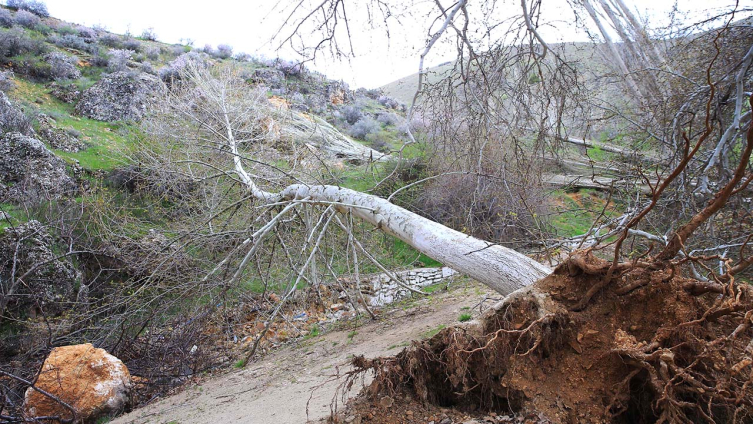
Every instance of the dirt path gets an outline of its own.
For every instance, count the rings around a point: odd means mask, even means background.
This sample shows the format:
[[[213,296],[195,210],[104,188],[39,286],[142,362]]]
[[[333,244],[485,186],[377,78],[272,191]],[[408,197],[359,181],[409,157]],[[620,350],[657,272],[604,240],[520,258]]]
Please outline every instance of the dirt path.
[[[476,306],[488,291],[473,283],[469,283],[448,292],[439,294],[414,302],[406,308],[395,308],[377,322],[370,323],[353,330],[336,331],[280,350],[242,370],[231,372],[189,388],[180,393],[116,419],[112,423],[169,423],[173,424],[234,422],[245,423],[303,423],[307,421],[306,406],[313,389],[319,387],[313,394],[309,407],[309,420],[315,421],[327,416],[330,411],[330,404],[338,384],[330,378],[339,366],[341,372],[349,370],[349,360],[354,354],[372,357],[395,354],[412,340],[424,337],[440,326],[455,324],[464,307]]]

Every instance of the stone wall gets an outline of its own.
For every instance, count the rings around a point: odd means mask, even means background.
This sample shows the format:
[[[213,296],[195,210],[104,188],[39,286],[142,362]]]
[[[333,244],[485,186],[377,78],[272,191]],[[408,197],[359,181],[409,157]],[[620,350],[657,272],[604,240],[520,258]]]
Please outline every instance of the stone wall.
[[[361,286],[361,290],[365,295],[370,306],[381,306],[389,304],[409,294],[409,290],[401,286],[384,273],[370,276],[362,276]],[[411,288],[418,289],[447,280],[457,274],[456,270],[446,267],[439,268],[420,268],[403,271],[398,271],[394,273],[400,280]]]

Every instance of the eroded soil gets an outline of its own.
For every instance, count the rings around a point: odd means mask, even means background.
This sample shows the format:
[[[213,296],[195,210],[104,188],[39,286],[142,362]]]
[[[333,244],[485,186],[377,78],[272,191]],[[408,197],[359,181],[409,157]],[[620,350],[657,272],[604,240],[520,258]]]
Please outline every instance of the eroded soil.
[[[357,328],[345,328],[284,348],[241,370],[235,370],[188,387],[180,393],[158,401],[115,419],[112,423],[222,423],[231,422],[254,423],[300,423],[320,420],[329,416],[331,404],[338,386],[343,381],[332,378],[339,370],[341,374],[351,369],[351,361],[354,356],[363,355],[370,358],[396,354],[413,340],[418,340],[434,335],[440,328],[458,323],[459,315],[474,307],[473,315],[478,316],[478,305],[485,295],[496,297],[484,287],[474,283],[460,283],[456,288],[399,306],[383,314],[380,319]],[[454,418],[453,422],[462,422],[463,414],[437,410],[434,415],[440,419],[448,413]],[[354,395],[361,389],[359,381],[350,393]],[[487,300],[483,306],[490,306],[495,301]]]

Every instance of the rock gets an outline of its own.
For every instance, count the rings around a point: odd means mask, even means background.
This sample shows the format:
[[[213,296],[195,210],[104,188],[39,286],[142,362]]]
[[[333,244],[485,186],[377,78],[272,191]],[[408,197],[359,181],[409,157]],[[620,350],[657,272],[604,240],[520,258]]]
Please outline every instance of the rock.
[[[55,348],[45,360],[35,386],[56,396],[74,408],[80,421],[91,422],[99,418],[121,412],[129,405],[132,383],[130,374],[127,368],[121,361],[104,350],[95,348],[89,343]],[[25,392],[24,411],[29,417],[48,416],[59,416],[64,419],[73,419],[71,412],[57,402],[30,388]]]
[[[18,132],[27,135],[35,135],[30,121],[23,112],[12,104],[4,92],[0,91],[0,134],[11,132]]]
[[[67,131],[57,127],[56,121],[52,118],[44,114],[40,114],[37,119],[39,123],[39,136],[51,146],[52,148],[69,152],[77,152],[83,149],[84,145],[75,135]]]
[[[333,311],[338,311],[342,309],[344,304],[338,303],[330,305],[330,309]]]
[[[380,407],[381,406],[385,408],[389,408],[393,405],[394,401],[394,399],[393,398],[389,396],[386,396],[382,398],[379,400]]]
[[[61,85],[56,82],[51,82],[45,87],[49,90],[48,92],[54,97],[66,103],[75,104],[81,97],[81,91],[76,88],[74,84]]]
[[[0,139],[0,202],[26,200],[36,201],[47,198],[52,199],[71,194],[76,191],[76,182],[66,173],[66,163],[49,150],[40,140],[17,133],[6,133]]]
[[[36,220],[32,220],[25,223],[5,229],[0,235],[0,278],[5,286],[6,295],[0,298],[0,314],[18,318],[27,315],[34,315],[36,308],[41,308],[47,316],[53,316],[62,313],[66,305],[75,297],[74,284],[79,276],[72,264],[65,258],[61,258],[53,251],[54,241],[46,227]],[[16,276],[24,274],[31,270],[22,283],[14,286],[11,277],[14,271]]]
[[[146,115],[148,106],[156,101],[160,97],[165,94],[167,89],[164,83],[158,78],[152,74],[124,71],[108,74],[92,87],[85,91],[76,107],[76,111],[83,116],[102,121],[132,120],[136,121],[141,120]]]

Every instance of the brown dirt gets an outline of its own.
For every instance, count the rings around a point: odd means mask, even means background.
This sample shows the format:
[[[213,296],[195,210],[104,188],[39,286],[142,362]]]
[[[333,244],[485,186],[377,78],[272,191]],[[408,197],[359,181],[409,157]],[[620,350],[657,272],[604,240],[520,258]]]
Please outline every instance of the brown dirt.
[[[449,292],[435,293],[430,297],[397,307],[384,313],[380,320],[355,328],[345,328],[280,349],[241,370],[234,370],[222,375],[197,382],[176,395],[157,401],[116,419],[111,423],[208,423],[231,422],[256,423],[302,423],[307,421],[306,409],[308,404],[309,419],[315,421],[330,416],[330,404],[341,381],[331,377],[339,370],[341,374],[351,370],[350,362],[353,356],[362,355],[372,358],[396,353],[411,341],[425,337],[428,332],[436,332],[438,326],[455,324],[464,307],[474,307],[484,295],[498,296],[477,283],[462,283]],[[356,393],[361,386],[357,384],[353,388]]]
[[[526,414],[534,412],[544,419],[559,423],[722,422],[751,422],[753,398],[751,387],[750,352],[744,351],[753,336],[750,323],[753,307],[747,287],[729,286],[725,295],[717,293],[693,294],[686,287],[691,281],[678,276],[669,269],[631,271],[593,298],[586,308],[577,313],[570,310],[599,279],[601,275],[586,275],[566,264],[532,288],[509,298],[474,324],[446,329],[429,340],[422,341],[393,357],[376,359],[354,358],[357,370],[374,372],[375,379],[360,401],[352,404],[346,414],[362,418],[370,414],[377,417],[388,416],[395,408],[381,405],[381,398],[416,398],[418,402],[474,413]],[[373,422],[425,422],[418,420],[378,420]],[[632,283],[644,283],[632,291],[624,289]]]

